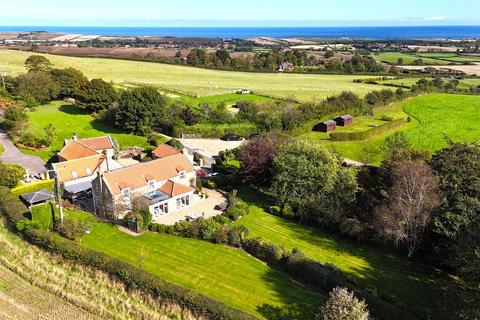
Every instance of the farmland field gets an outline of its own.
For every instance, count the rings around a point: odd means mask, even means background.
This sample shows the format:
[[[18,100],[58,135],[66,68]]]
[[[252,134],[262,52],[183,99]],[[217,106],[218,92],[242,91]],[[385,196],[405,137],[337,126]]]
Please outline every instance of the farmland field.
[[[378,86],[361,83],[353,83],[354,79],[370,77],[364,76],[340,75],[314,75],[271,73],[251,73],[211,70],[182,66],[145,62],[96,58],[84,58],[49,55],[45,55],[57,68],[70,67],[79,69],[90,78],[99,78],[121,84],[151,84],[163,89],[190,95],[202,96],[232,93],[239,89],[247,89],[259,94],[273,97],[284,98],[290,97],[303,101],[308,101],[338,94],[343,91],[350,90],[360,95],[364,95],[373,90],[378,88]],[[25,73],[24,62],[31,52],[0,50],[0,66],[10,75]]]
[[[22,150],[26,153],[38,156],[45,160],[47,160],[63,147],[63,143],[64,139],[70,139],[73,133],[78,134],[80,138],[97,137],[95,136],[110,135],[118,140],[121,148],[132,146],[136,146],[147,147],[146,138],[128,134],[117,128],[95,121],[89,114],[79,107],[67,104],[58,100],[47,105],[37,107],[34,111],[29,113],[29,117],[30,131],[38,137],[44,137],[44,133],[43,128],[50,123],[56,128],[56,137],[51,147],[47,150],[38,151]]]
[[[421,58],[425,65],[446,65],[450,63],[449,61],[440,60],[426,57],[421,57],[414,55],[398,52],[385,52],[384,53],[374,54],[371,56],[375,58],[375,60],[385,62],[391,64],[397,64],[399,58],[403,58],[403,65],[410,65],[416,60]]]
[[[275,271],[240,250],[194,239],[189,239],[163,234],[154,234],[150,233],[135,237],[120,231],[116,226],[104,223],[94,223],[91,234],[83,236],[79,241],[82,245],[113,256],[138,267],[140,251],[145,253],[142,268],[169,281],[195,290],[228,305],[266,319],[277,319],[280,313],[290,312],[290,319],[311,319],[324,298],[292,281],[286,276]]]
[[[408,87],[410,87],[416,84],[420,79],[421,78],[405,78],[401,79],[394,79],[378,81],[378,83],[383,84],[389,84],[400,85]],[[472,87],[480,86],[480,79],[461,79],[459,85],[457,86],[461,89],[468,89]]]
[[[442,299],[443,295],[448,294],[444,280],[445,275],[437,273],[433,269],[413,263],[404,256],[405,252],[396,253],[388,253],[378,249],[345,240],[316,228],[306,226],[268,214],[264,211],[265,205],[264,197],[245,189],[239,192],[239,196],[250,205],[250,213],[236,223],[248,227],[251,236],[258,236],[282,246],[289,250],[296,248],[300,249],[306,256],[322,263],[331,263],[355,279],[365,287],[369,286],[378,290],[379,295],[386,296],[400,305],[409,306],[408,310],[417,311],[424,309],[429,309],[434,312],[432,319],[449,319],[442,314],[449,308]]]
[[[406,118],[410,115],[412,121],[396,131],[403,131],[413,148],[435,151],[447,145],[446,137],[457,142],[471,142],[480,141],[480,127],[476,121],[476,115],[480,107],[480,96],[436,94],[413,98],[400,103],[395,103],[389,106],[377,109],[375,114],[389,114],[397,118],[402,117]],[[383,157],[382,146],[386,138],[395,131],[391,131],[365,141],[356,141],[336,142],[328,140],[318,140],[321,138],[326,139],[323,134],[311,133],[301,136],[311,141],[317,141],[337,150],[346,158],[367,162],[373,164],[379,164]],[[359,125],[365,122],[362,116]],[[348,130],[355,130],[355,118],[353,128]],[[371,117],[373,123],[376,117]]]

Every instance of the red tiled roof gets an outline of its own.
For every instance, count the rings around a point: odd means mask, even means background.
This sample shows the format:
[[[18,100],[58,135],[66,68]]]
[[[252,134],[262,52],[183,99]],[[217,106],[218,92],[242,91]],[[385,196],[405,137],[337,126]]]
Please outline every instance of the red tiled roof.
[[[60,157],[68,161],[69,160],[77,159],[91,156],[96,155],[98,155],[98,152],[97,152],[91,148],[77,141],[70,141],[58,154]]]
[[[55,171],[60,181],[65,182],[89,176],[91,176],[97,169],[105,160],[105,156],[99,154],[95,154],[95,155],[52,164]],[[75,173],[75,176],[72,174]]]
[[[162,144],[152,151],[152,153],[153,155],[158,158],[163,158],[179,154],[181,154],[181,151],[171,146],[164,144]]]
[[[195,190],[191,188],[182,184],[175,182],[171,180],[169,180],[158,190],[172,197],[187,193],[194,191]]]
[[[183,154],[178,154],[169,157],[138,164],[120,169],[104,174],[103,178],[108,188],[113,195],[117,195],[120,194],[122,188],[127,186],[133,190],[149,185],[145,177],[154,178],[150,180],[161,181],[170,179],[178,176],[177,167],[185,168],[185,172],[194,172],[194,168]]]
[[[104,137],[99,137],[89,138],[79,139],[78,142],[79,142],[90,148],[94,150],[98,150],[111,149],[113,148],[112,142],[109,136],[102,136]]]

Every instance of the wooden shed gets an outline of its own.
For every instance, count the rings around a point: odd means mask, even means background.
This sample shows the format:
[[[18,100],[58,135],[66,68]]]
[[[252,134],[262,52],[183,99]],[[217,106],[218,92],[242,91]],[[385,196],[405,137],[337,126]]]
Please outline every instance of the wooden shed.
[[[314,131],[326,132],[330,132],[335,130],[336,128],[336,122],[333,120],[329,120],[318,124],[314,127]]]
[[[347,115],[340,116],[334,119],[334,120],[338,126],[349,126],[352,124],[353,120],[353,116],[349,114]]]

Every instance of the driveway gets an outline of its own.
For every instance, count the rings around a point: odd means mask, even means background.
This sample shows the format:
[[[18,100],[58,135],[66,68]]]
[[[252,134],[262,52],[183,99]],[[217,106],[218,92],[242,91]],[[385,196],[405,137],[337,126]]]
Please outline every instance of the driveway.
[[[4,146],[5,151],[0,155],[0,160],[5,163],[13,164],[17,164],[23,167],[27,171],[29,176],[36,176],[46,170],[45,163],[43,160],[36,156],[27,155],[23,153],[13,144],[9,138],[6,133],[0,132],[0,144]]]

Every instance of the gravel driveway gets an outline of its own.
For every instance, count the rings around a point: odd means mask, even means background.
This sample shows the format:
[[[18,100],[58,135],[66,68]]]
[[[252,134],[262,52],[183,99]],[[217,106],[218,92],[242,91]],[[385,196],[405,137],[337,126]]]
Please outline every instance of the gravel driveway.
[[[0,144],[4,146],[5,151],[0,155],[0,160],[5,163],[13,164],[17,164],[21,166],[26,169],[31,176],[35,176],[45,171],[46,169],[44,161],[38,157],[24,154],[13,144],[9,138],[6,133],[0,132]]]

